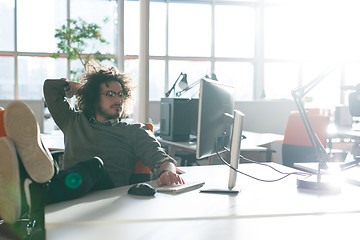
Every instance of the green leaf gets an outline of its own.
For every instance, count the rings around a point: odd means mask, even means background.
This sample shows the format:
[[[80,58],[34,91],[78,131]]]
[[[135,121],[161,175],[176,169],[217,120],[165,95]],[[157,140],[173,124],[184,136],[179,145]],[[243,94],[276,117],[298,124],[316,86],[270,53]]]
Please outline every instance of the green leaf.
[[[104,44],[110,44],[102,35],[100,25],[93,23],[88,23],[79,17],[78,19],[67,19],[66,24],[60,26],[59,28],[55,29],[55,38],[58,40],[57,45],[58,51],[50,55],[51,57],[56,58],[60,56],[60,53],[66,54],[69,61],[75,60],[85,56],[85,64],[91,59],[98,61],[108,60],[115,59],[115,57],[111,55],[102,54],[101,52],[97,51],[91,54],[84,54],[84,51],[87,47],[88,44],[91,50],[97,43]],[[104,23],[108,22],[110,18],[105,18]],[[73,73],[75,78],[78,71]]]

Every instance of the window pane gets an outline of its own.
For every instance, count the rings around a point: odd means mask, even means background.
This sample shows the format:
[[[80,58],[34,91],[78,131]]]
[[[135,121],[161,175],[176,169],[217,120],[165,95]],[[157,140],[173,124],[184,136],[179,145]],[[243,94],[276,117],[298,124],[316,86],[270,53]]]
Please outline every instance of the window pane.
[[[140,17],[139,13],[140,11],[139,2],[137,1],[125,1],[124,7],[125,9],[125,13],[124,33],[124,37],[125,55],[137,55],[139,54],[139,50],[140,40],[139,42],[140,34]]]
[[[44,80],[49,79],[56,79],[66,77],[67,62],[65,58],[56,59],[44,57],[19,57],[19,90],[18,94],[20,99],[43,99],[43,84]]]
[[[79,79],[78,78],[84,71],[85,70],[82,62],[78,59],[71,61],[70,67],[72,72],[74,72],[74,74],[71,74],[71,81],[77,81],[78,83]]]
[[[135,85],[138,86],[139,84],[139,60],[137,59],[129,59],[125,61],[124,65],[125,73],[129,74],[132,78],[133,77]],[[135,90],[135,97],[134,106],[133,110],[137,109],[136,103],[138,103],[138,96],[139,92],[138,91],[138,87],[136,87]],[[136,111],[131,113],[133,119],[138,119],[137,113]]]
[[[180,96],[185,98],[192,97],[199,97],[199,87],[200,79],[206,75],[209,75],[211,70],[210,63],[209,61],[183,61],[177,60],[179,61],[169,61],[169,90],[178,77],[181,72],[187,74],[187,81],[189,86],[194,85],[194,87],[187,92]],[[175,88],[175,92],[178,92],[182,90],[177,84]],[[173,91],[170,97],[176,96]]]
[[[210,56],[211,52],[211,4],[195,4],[173,3],[169,3],[169,56]]]
[[[340,68],[336,68],[335,70],[329,73],[315,86],[309,91],[306,95],[304,99],[306,100],[305,106],[308,107],[320,108],[329,109],[335,109],[335,106],[340,104],[341,99],[340,98]],[[305,64],[303,68],[303,86],[304,86],[312,81],[325,71],[329,67],[325,64],[316,64],[318,65],[313,64]]]
[[[299,56],[298,49],[299,51],[298,40],[301,36],[300,30],[294,20],[299,13],[293,8],[283,6],[279,6],[275,7],[273,6],[264,9],[264,50],[265,58],[294,58]]]
[[[298,86],[298,80],[299,70],[297,64],[285,63],[266,63],[265,66],[264,83],[265,81],[265,97],[268,99],[279,99],[283,98],[288,99],[292,99],[291,91]]]
[[[149,100],[152,101],[160,101],[161,98],[165,96],[165,61],[159,60],[150,60],[149,73]]]
[[[149,47],[149,54],[151,55],[160,56],[164,56],[165,54],[166,42],[166,3],[156,2],[151,2],[150,9],[150,31],[149,36],[150,40]]]
[[[136,84],[138,84],[139,72],[139,60],[137,59],[127,59],[124,65],[125,73],[130,74],[134,79]]]
[[[0,99],[14,99],[15,95],[14,90],[15,86],[14,75],[14,58],[12,57],[0,57]]]
[[[66,0],[34,0],[30,1],[26,0],[18,0],[18,50],[28,52],[54,52],[56,49],[56,41],[54,37],[55,29],[65,22],[66,16]]]
[[[76,19],[80,18],[84,20],[88,23],[94,23],[100,26],[102,35],[109,43],[109,44],[100,43],[96,42],[88,42],[88,48],[84,51],[87,53],[93,53],[99,51],[102,53],[110,53],[114,54],[116,50],[115,46],[117,42],[117,4],[115,0],[96,0],[88,1],[84,2],[83,0],[71,0],[71,18]],[[104,18],[108,18],[108,22],[104,23]]]
[[[344,79],[345,77],[344,85],[348,87],[354,87],[360,84],[360,64],[358,63],[354,63],[352,64],[346,64],[344,67]],[[344,92],[344,95],[342,100],[344,105],[348,105],[349,103],[348,99],[349,95],[350,94],[356,90],[353,88],[351,89],[349,89]]]
[[[71,78],[72,81],[79,81],[79,77],[84,71],[85,70],[82,62],[78,59],[76,60],[71,61],[71,71],[75,72],[75,75],[72,75]],[[102,61],[100,65],[103,66],[113,66],[117,67],[115,63],[113,61],[105,60],[103,61]]]
[[[235,87],[235,100],[253,100],[253,89],[254,69],[253,64],[249,63],[225,62],[215,62],[215,66],[217,78],[219,81],[230,85]]]
[[[14,0],[0,0],[0,51],[13,51],[14,49]]]
[[[347,64],[344,69],[345,69],[345,85],[348,86],[355,86],[360,83],[360,65],[359,63],[356,63],[352,64]]]
[[[240,6],[222,5],[216,5],[215,10],[215,57],[237,57],[250,58],[254,56],[255,30],[255,13],[254,8]]]
[[[360,17],[358,13],[358,2],[351,0],[345,0],[343,1],[297,1],[294,3],[276,7],[272,6],[265,9],[265,14],[264,19],[265,25],[265,58],[277,58],[307,59],[336,60],[347,58],[354,58],[359,59],[360,46],[359,48],[360,32],[353,30],[358,28]]]

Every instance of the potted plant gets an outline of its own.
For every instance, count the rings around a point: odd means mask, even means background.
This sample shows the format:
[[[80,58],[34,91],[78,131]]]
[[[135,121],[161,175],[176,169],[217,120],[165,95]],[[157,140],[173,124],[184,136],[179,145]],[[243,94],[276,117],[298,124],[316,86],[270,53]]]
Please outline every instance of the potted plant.
[[[74,19],[67,19],[67,23],[56,29],[55,37],[59,40],[57,44],[58,51],[49,56],[53,58],[57,58],[64,54],[67,56],[68,61],[71,61],[79,59],[82,65],[83,65],[83,69],[75,71],[70,70],[71,80],[76,81],[78,74],[85,70],[90,61],[94,60],[99,63],[102,61],[115,59],[115,55],[101,53],[98,49],[92,53],[86,53],[84,52],[89,46],[91,43],[93,45],[97,43],[104,44],[109,44],[109,42],[102,36],[101,32],[101,28],[98,24],[92,23],[88,23],[80,18],[76,20]],[[107,17],[104,22],[108,22]]]

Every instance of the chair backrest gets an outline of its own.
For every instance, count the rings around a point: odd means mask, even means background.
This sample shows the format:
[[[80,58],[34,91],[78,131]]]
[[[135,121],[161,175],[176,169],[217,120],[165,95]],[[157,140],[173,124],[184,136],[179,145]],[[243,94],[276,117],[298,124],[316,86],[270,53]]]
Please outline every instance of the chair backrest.
[[[300,114],[298,112],[294,112],[289,115],[286,128],[285,130],[283,143],[286,144],[305,146],[312,146],[304,125],[301,118]],[[327,129],[329,121],[329,117],[324,115],[316,114],[309,114],[308,117],[311,125],[314,131],[317,135],[323,145],[326,146],[327,133]]]
[[[285,131],[283,143],[282,148],[282,162],[284,166],[294,167],[294,163],[299,162],[312,162],[317,161],[316,155],[313,148],[300,115],[298,112],[294,112],[289,115]],[[323,146],[326,147],[327,129],[329,121],[329,117],[327,116],[320,115],[320,113],[315,114],[309,111],[308,117],[311,125],[314,131],[318,137]]]
[[[136,163],[134,169],[134,174],[151,174],[151,170],[145,165],[143,163],[140,158]],[[150,130],[153,132],[153,125],[149,123],[144,123],[149,129]]]
[[[2,137],[6,136],[5,128],[4,123],[4,114],[5,110],[4,109],[0,109],[0,137]]]

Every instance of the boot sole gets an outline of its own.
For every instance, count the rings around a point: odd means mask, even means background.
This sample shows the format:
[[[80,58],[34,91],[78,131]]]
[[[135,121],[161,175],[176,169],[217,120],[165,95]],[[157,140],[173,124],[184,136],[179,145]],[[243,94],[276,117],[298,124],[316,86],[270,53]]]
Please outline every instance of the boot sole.
[[[49,151],[45,148],[43,146],[40,139],[40,132],[38,124],[32,110],[24,103],[17,101],[12,102],[6,107],[4,116],[5,128],[6,133],[14,142],[21,160],[28,174],[33,181],[40,183],[44,183],[50,180],[54,174],[54,169],[53,160]]]
[[[13,142],[7,137],[0,137],[0,167],[1,165],[0,172],[0,215],[2,219],[11,224],[16,222],[20,218],[21,212],[21,195],[20,184],[19,165],[17,156],[15,148]]]

